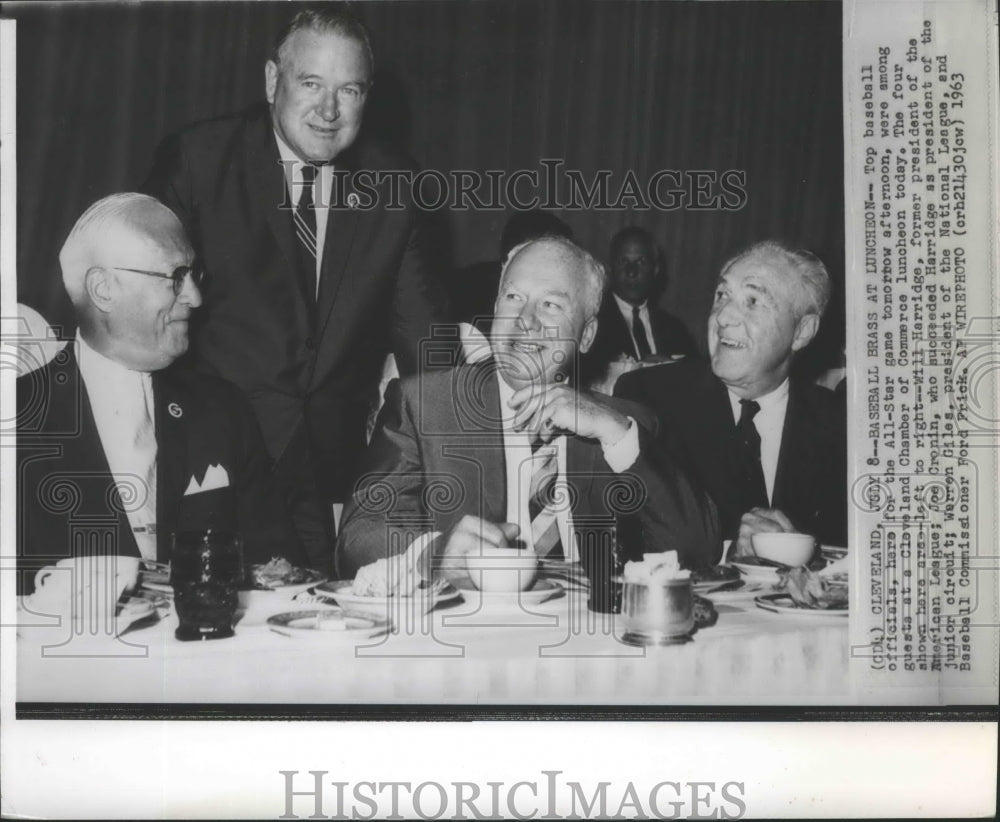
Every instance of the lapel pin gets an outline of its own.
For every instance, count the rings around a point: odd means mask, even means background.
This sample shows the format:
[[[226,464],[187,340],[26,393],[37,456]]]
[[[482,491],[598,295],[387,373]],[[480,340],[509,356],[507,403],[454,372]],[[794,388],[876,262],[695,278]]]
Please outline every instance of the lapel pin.
[[[351,192],[348,196],[347,201],[348,207],[353,210],[358,208],[360,204],[360,199],[359,195],[355,192]]]
[[[176,419],[181,418],[183,414],[182,408],[176,402],[172,402],[168,404],[167,410],[170,416]]]

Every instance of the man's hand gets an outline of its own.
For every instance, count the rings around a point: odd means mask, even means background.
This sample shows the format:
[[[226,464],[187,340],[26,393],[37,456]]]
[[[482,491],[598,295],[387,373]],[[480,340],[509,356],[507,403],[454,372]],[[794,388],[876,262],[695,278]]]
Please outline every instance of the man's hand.
[[[450,530],[437,539],[425,550],[422,561],[427,562],[435,575],[444,577],[457,587],[467,589],[475,588],[465,558],[469,555],[477,556],[483,548],[511,548],[519,533],[518,525],[511,523],[495,524],[474,516],[466,515]]]
[[[776,532],[783,532],[790,533],[798,530],[787,516],[779,509],[754,508],[742,516],[736,547],[732,554],[733,558],[755,555],[751,542],[752,536],[757,533]]]
[[[558,385],[541,388],[530,386],[515,392],[510,401],[510,407],[517,412],[513,421],[513,427],[518,430],[537,431],[546,443],[560,433],[571,433],[586,438],[598,440],[603,448],[608,448],[618,443],[627,433],[630,427],[629,419],[595,395],[565,386]]]

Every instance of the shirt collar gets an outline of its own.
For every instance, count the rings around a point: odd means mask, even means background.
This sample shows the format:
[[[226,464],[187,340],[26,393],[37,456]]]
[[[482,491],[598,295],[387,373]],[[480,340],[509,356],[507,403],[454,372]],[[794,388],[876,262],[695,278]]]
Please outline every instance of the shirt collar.
[[[78,346],[77,359],[81,373],[87,382],[92,378],[117,382],[130,381],[138,381],[149,377],[148,373],[130,369],[98,352],[91,346],[87,342],[83,336],[78,334],[77,339]]]
[[[631,317],[632,313],[634,307],[638,307],[641,312],[647,308],[648,300],[644,301],[638,306],[634,306],[621,298],[616,294],[613,291],[612,294],[622,314]]]
[[[277,131],[272,129],[277,145],[280,159],[283,165],[287,168],[290,163],[293,170],[293,180],[297,182],[302,181],[302,167],[306,164],[291,148],[283,139]],[[318,167],[319,173],[325,180],[331,177],[334,169],[333,162],[323,164]]]
[[[753,399],[760,405],[761,413],[766,414],[775,410],[787,402],[789,391],[789,379],[787,376],[784,381],[774,389],[766,394]],[[727,390],[734,416],[738,418],[740,414],[740,397],[727,387]]]

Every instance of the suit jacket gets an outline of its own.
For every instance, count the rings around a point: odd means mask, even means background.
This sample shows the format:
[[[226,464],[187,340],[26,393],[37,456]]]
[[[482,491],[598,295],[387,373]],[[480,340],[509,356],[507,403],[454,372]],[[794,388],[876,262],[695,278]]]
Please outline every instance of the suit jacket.
[[[684,360],[634,371],[619,379],[614,395],[642,403],[655,412],[659,422],[661,444],[685,464],[718,505],[723,533],[728,539],[736,534],[743,511],[737,510],[734,480],[737,448],[734,418],[726,388],[706,364],[696,360]],[[826,544],[845,545],[847,537],[847,492],[846,417],[844,407],[828,389],[792,379],[789,394],[771,505],[785,512],[801,531],[810,533]]]
[[[399,185],[401,209],[390,209],[389,180],[374,186],[374,172],[410,169],[411,163],[376,145],[360,141],[336,159],[336,171],[350,174],[329,214],[316,312],[311,314],[296,272],[298,251],[289,196],[267,105],[257,105],[240,114],[193,125],[166,139],[158,150],[152,171],[143,188],[173,209],[184,224],[206,272],[204,303],[192,326],[193,352],[199,368],[231,380],[245,392],[257,415],[269,451],[275,459],[312,459],[331,499],[343,499],[365,439],[365,418],[376,393],[384,356],[391,347],[402,374],[415,372],[432,324],[447,318],[444,291],[426,269],[407,187]],[[284,454],[298,426],[306,425],[310,453]],[[366,204],[374,200],[374,207],[349,207],[350,202]]]
[[[388,554],[402,552],[419,533],[448,530],[467,514],[497,523],[506,521],[507,483],[497,379],[493,360],[391,383],[354,495],[345,508],[338,548],[338,567],[342,576],[352,576],[358,567]],[[572,518],[578,550],[586,558],[585,545],[612,546],[611,536],[617,531],[618,545],[628,559],[645,552],[677,550],[683,563],[696,567],[717,559],[720,543],[714,506],[653,444],[644,427],[640,426],[640,457],[628,471],[618,475],[606,464],[599,442],[568,436],[566,478],[572,490]],[[624,413],[641,416],[645,411],[626,403],[619,406]]]
[[[252,411],[238,389],[222,380],[175,367],[153,374],[157,452],[157,560],[168,561],[170,532],[178,530],[237,530],[243,537],[245,563],[265,562],[280,554],[299,565],[306,559],[271,481],[271,461],[265,450]],[[30,590],[35,569],[83,552],[139,556],[139,551],[103,449],[86,388],[71,344],[46,366],[17,379],[18,563],[22,585]],[[209,465],[224,467],[230,486],[185,496],[192,477],[201,485]]]
[[[627,355],[638,361],[639,356],[632,339],[630,325],[622,315],[612,292],[608,291],[605,295],[598,315],[598,329],[593,345],[582,360],[585,382],[603,378],[609,364],[623,355]],[[659,355],[680,354],[694,357],[699,352],[689,332],[681,321],[651,303],[648,307],[654,342]]]

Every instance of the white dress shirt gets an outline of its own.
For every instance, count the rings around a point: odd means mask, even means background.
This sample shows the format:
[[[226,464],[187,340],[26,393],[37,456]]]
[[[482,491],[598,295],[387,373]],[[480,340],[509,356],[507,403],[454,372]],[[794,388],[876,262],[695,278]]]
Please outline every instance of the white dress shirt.
[[[647,340],[649,344],[651,354],[657,354],[658,352],[651,326],[649,311],[648,306],[648,301],[644,301],[639,307],[639,317],[645,329]],[[623,317],[624,318],[632,340],[634,350],[638,353],[638,348],[633,331],[633,306],[613,293],[614,298]]]
[[[773,491],[781,445],[782,435],[787,406],[789,390],[789,382],[787,377],[783,383],[769,393],[755,399],[760,408],[753,420],[761,440],[761,463],[769,502],[773,499]],[[739,421],[741,414],[740,398],[730,390],[728,392],[735,423]]]
[[[316,292],[318,297],[319,283],[330,204],[333,199],[334,191],[333,187],[334,165],[329,163],[319,167],[319,172],[314,183],[313,199],[317,233],[316,276]],[[303,174],[302,169],[304,164],[281,137],[275,132],[279,155],[284,168],[292,167],[292,175],[290,193],[293,204],[297,207],[304,190]],[[289,181],[286,175],[286,186]]]
[[[533,550],[528,493],[533,462],[531,444],[534,435],[513,429],[512,422],[517,413],[507,404],[515,392],[500,375],[496,373],[500,399],[500,408],[506,472],[507,521],[520,526],[520,538],[528,549]],[[621,473],[629,469],[639,456],[638,424],[629,416],[630,427],[625,436],[618,442],[602,449],[605,460],[613,471]],[[571,513],[561,506],[556,515],[564,556],[569,561],[579,561],[575,540]],[[550,445],[556,448],[558,475],[557,483],[566,483],[566,460],[567,436],[561,435],[551,440]],[[440,536],[440,532],[429,532],[418,537],[408,548],[415,556],[434,539]]]
[[[95,351],[82,337],[77,337],[79,369],[91,407],[102,446],[111,473],[119,487],[123,505],[143,558],[156,559],[155,521],[156,517],[156,465],[155,408],[151,375],[145,372],[133,371]]]

